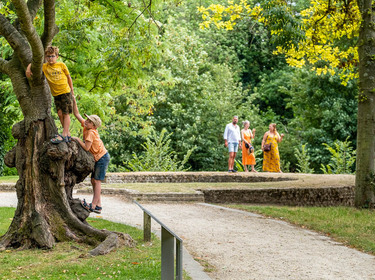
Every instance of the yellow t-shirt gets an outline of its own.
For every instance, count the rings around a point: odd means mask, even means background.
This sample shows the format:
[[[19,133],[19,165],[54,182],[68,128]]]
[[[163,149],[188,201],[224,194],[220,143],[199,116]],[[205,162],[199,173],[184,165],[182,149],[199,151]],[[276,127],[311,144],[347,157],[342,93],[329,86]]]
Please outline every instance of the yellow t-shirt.
[[[96,162],[97,161],[107,153],[107,150],[106,150],[102,141],[98,133],[97,129],[86,129],[84,126],[84,121],[82,121],[83,131],[83,139],[92,143],[91,148],[90,146],[89,153],[90,151],[93,155]]]
[[[47,79],[51,92],[53,96],[57,96],[63,94],[71,92],[70,85],[69,87],[67,76],[70,75],[69,71],[65,64],[62,62],[57,62],[53,64],[44,63],[42,69]]]

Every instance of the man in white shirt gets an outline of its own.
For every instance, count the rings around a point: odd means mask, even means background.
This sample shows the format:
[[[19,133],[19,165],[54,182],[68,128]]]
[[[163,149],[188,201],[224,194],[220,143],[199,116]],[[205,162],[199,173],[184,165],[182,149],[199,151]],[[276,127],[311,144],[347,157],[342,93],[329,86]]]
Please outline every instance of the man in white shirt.
[[[227,124],[224,133],[225,146],[228,147],[229,152],[228,167],[228,172],[237,172],[234,168],[234,163],[236,155],[237,152],[240,145],[241,140],[240,129],[238,125],[237,126],[238,120],[238,116],[234,116],[232,120],[232,123]]]

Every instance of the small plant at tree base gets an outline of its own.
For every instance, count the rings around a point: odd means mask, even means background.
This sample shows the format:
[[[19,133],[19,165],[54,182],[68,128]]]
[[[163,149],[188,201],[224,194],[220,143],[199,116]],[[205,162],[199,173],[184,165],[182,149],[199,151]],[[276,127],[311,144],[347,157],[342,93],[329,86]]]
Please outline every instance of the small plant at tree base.
[[[314,173],[314,171],[311,167],[310,169],[310,157],[308,154],[307,147],[306,149],[307,144],[304,144],[299,147],[301,148],[295,148],[295,156],[297,159],[297,171],[300,173]]]
[[[325,143],[322,143],[331,154],[331,159],[329,164],[325,166],[322,163],[321,168],[324,174],[352,174],[352,167],[356,160],[356,152],[351,146],[351,141],[348,141],[348,137],[344,142],[337,140],[334,142],[333,147]]]
[[[189,150],[182,161],[179,161],[175,152],[171,150],[170,144],[171,140],[170,137],[173,133],[167,134],[166,129],[163,129],[159,136],[157,132],[152,132],[145,142],[142,146],[145,150],[143,154],[139,156],[133,152],[133,158],[126,163],[130,171],[186,171],[190,168],[184,168],[184,167],[193,151],[194,151],[195,147]]]

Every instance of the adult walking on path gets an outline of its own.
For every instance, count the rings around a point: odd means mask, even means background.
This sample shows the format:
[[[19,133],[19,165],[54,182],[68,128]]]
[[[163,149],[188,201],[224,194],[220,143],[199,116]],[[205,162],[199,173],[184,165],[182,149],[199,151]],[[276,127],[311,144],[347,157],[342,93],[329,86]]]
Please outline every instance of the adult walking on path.
[[[237,172],[234,168],[234,164],[236,155],[241,142],[240,127],[237,125],[238,121],[238,116],[234,116],[231,123],[227,124],[223,135],[225,143],[225,147],[227,147],[229,152],[228,167],[228,172]]]
[[[293,226],[285,222],[266,218],[252,213],[204,204],[182,204],[142,203],[142,205],[183,239],[184,246],[197,259],[204,261],[210,269],[209,275],[212,279],[225,280],[247,280],[251,279],[262,280],[276,279],[281,280],[311,280],[321,279],[344,280],[375,280],[375,257],[345,246],[317,233]],[[123,201],[117,197],[109,197],[103,196],[103,201],[108,206],[100,217],[116,222],[119,222],[134,226],[141,227],[143,222],[143,213],[134,203]],[[16,206],[16,193],[0,193],[0,206]],[[160,226],[153,222],[152,229],[156,229]],[[205,279],[197,277],[193,280]]]
[[[278,145],[282,140],[284,136],[284,134],[280,135],[277,131],[275,123],[271,123],[269,126],[269,131],[266,132],[263,137],[261,146],[263,151],[263,171],[270,172],[282,172],[280,166],[280,158],[279,154]],[[267,150],[266,145],[270,145],[270,150]]]

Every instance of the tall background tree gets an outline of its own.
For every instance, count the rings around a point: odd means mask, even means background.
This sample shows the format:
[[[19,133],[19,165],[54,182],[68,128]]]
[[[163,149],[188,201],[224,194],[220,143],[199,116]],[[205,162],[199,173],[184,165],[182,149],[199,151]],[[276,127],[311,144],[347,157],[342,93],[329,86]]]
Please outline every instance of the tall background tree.
[[[278,47],[275,53],[284,54],[289,65],[300,68],[305,68],[313,70],[319,75],[341,76],[342,84],[346,86],[351,79],[355,79],[359,75],[357,151],[356,182],[356,196],[355,203],[357,207],[375,207],[375,190],[373,186],[374,162],[373,142],[375,138],[373,133],[374,117],[373,91],[374,87],[372,74],[374,69],[372,57],[374,50],[373,42],[375,34],[372,27],[374,19],[372,1],[294,1],[288,2],[275,0],[261,2],[261,5],[251,5],[247,0],[237,4],[230,2],[225,6],[218,4],[200,8],[204,21],[200,26],[207,27],[212,23],[220,28],[233,29],[237,20],[241,18],[246,14],[268,27]],[[341,113],[340,107],[337,111]]]
[[[375,38],[374,22],[375,24],[375,7],[373,1],[369,0],[358,0],[358,6],[361,13],[361,24],[359,32],[358,50],[359,56],[359,80],[358,113],[357,159],[356,188],[356,197],[355,202],[357,206],[366,206],[375,208],[375,155],[375,93],[375,66],[374,62],[375,48],[374,42]]]

